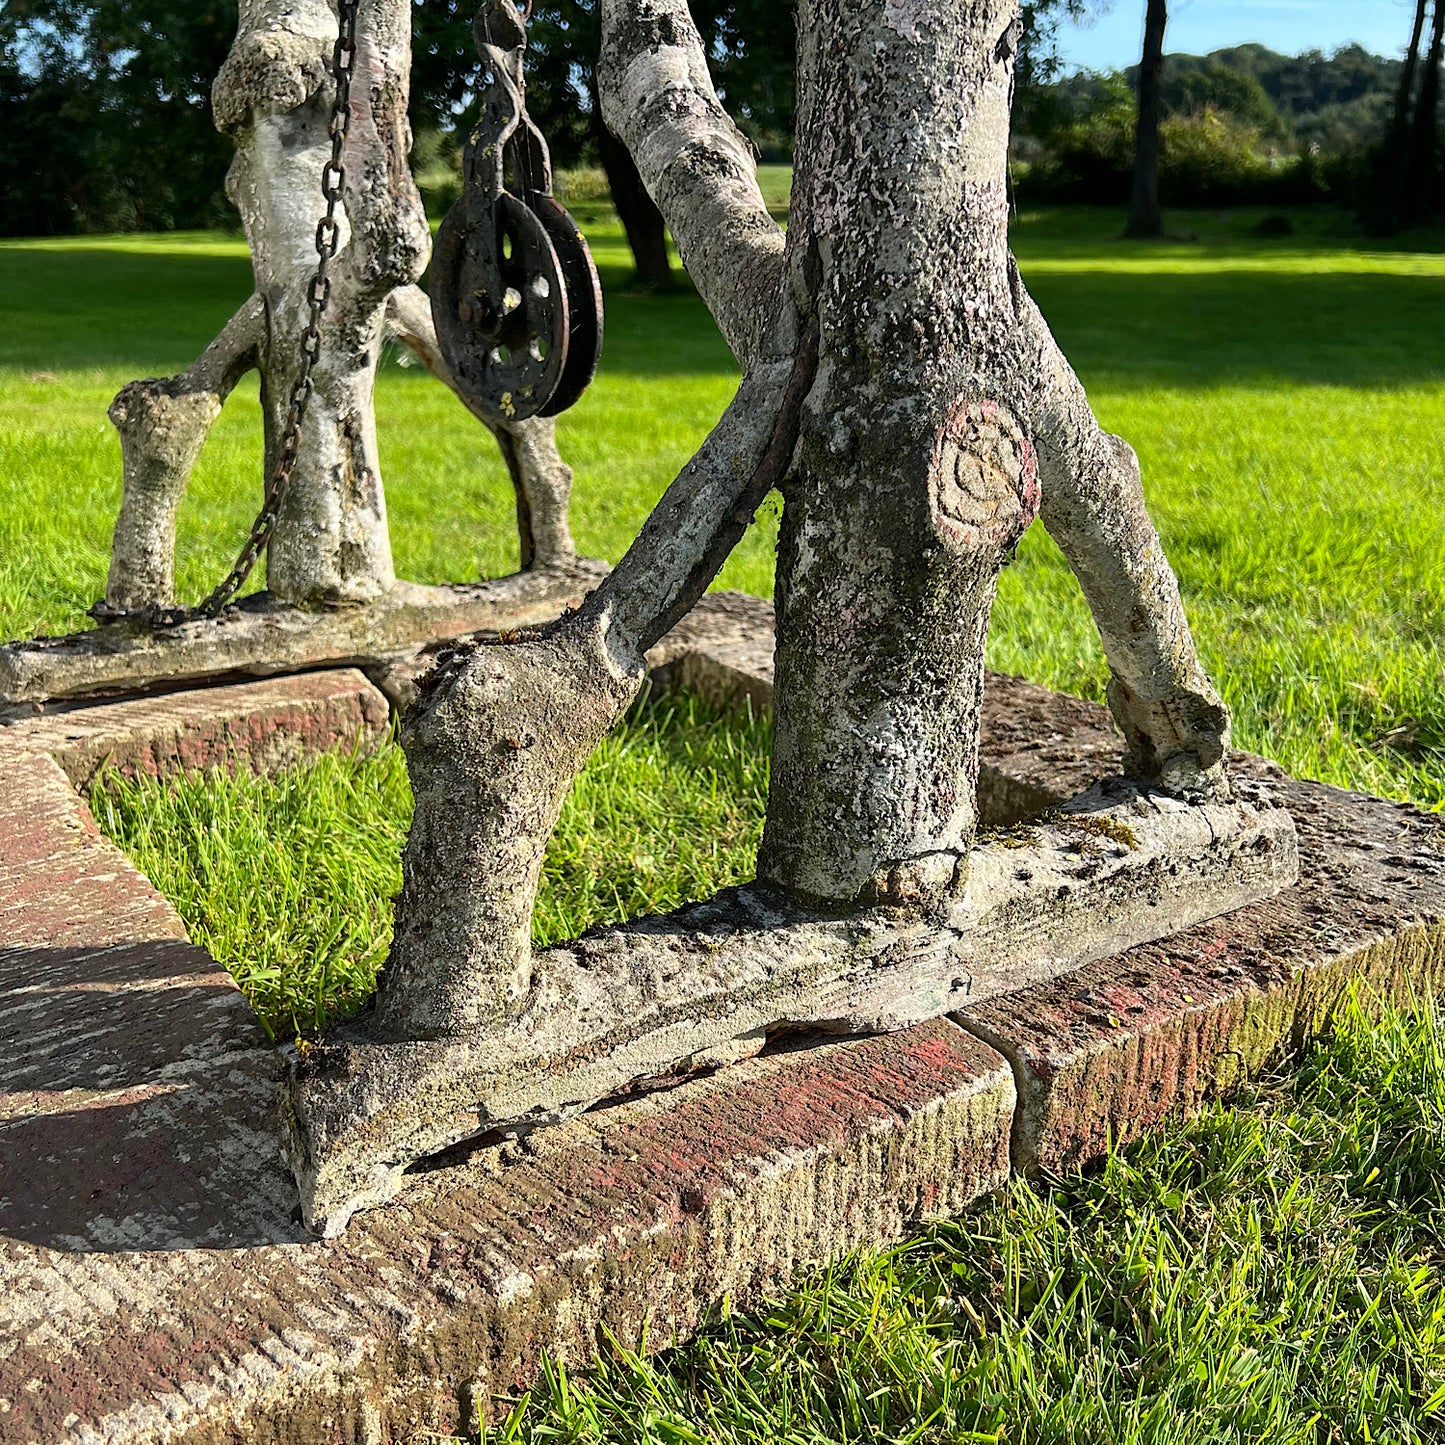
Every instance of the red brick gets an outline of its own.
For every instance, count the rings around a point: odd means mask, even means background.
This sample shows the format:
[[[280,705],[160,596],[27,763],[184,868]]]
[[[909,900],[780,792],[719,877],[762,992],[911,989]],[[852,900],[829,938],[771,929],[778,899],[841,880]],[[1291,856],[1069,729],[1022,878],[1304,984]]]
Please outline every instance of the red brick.
[[[215,767],[271,772],[337,747],[370,749],[388,734],[389,712],[385,697],[356,669],[337,669],[83,706],[50,713],[0,729],[0,749],[46,753],[56,758],[77,788],[85,788],[101,766],[112,766],[127,776],[156,775]]]
[[[1445,823],[1435,815],[1318,784],[1273,780],[1269,787],[1295,819],[1301,858],[1301,882],[1276,898],[1038,985],[979,1004],[958,1018],[1013,1059],[1020,1082],[1020,1121],[1015,1133],[1015,1166],[1064,1169],[1100,1156],[1109,1144],[1137,1137],[1170,1113],[1193,1110],[1244,1080],[1280,1063],[1302,1044],[1327,1032],[1333,1012],[1348,987],[1360,988],[1368,1001],[1403,1000],[1445,986]],[[1269,771],[1246,760],[1249,772]]]

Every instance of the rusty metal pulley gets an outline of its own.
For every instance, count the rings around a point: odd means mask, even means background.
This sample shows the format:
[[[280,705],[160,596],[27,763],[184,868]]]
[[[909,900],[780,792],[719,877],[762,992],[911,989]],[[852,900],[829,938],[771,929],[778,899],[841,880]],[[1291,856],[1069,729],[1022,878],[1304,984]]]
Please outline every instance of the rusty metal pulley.
[[[457,387],[470,406],[486,419],[502,423],[558,414],[577,402],[596,373],[603,337],[601,288],[590,251],[574,220],[553,197],[550,157],[545,141],[526,113],[523,61],[530,4],[522,11],[510,0],[484,0],[473,27],[482,66],[479,89],[481,113],[464,152],[464,189],[439,228],[432,266],[431,305],[439,342]]]

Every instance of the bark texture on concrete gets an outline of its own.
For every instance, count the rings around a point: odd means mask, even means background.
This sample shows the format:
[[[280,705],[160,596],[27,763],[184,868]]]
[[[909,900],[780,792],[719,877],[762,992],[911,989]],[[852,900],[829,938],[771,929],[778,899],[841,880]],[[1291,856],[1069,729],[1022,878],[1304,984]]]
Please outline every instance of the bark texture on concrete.
[[[110,413],[121,435],[126,481],[104,605],[113,614],[137,613],[173,603],[175,515],[200,449],[228,393],[247,370],[259,369],[266,435],[264,475],[271,476],[301,361],[329,141],[328,129],[335,92],[330,62],[338,28],[334,0],[243,0],[237,37],[212,91],[216,123],[237,145],[227,184],[251,248],[256,291],[193,367],[173,379],[133,382],[117,396]],[[410,4],[405,0],[373,0],[360,6],[349,128],[343,156],[346,178],[341,233],[298,459],[266,558],[268,591],[285,604],[374,601],[394,584],[372,394],[383,342],[393,335],[414,345],[436,370],[429,318],[420,325],[425,299],[415,286],[430,255],[430,234],[409,166]],[[531,423],[495,433],[517,490],[522,565],[567,566],[575,555],[566,518],[572,473],[558,457],[551,423]]]
[[[672,232],[684,263],[732,349],[746,369],[757,357],[778,311],[776,291],[784,276],[784,233],[769,214],[758,185],[753,150],[721,105],[711,80],[702,43],[685,0],[602,0],[602,43],[598,66],[598,82],[605,121],[631,152],[642,180]]]
[[[123,462],[123,499],[114,534],[104,605],[121,615],[173,602],[177,513],[192,470],[206,438],[225,401],[243,374],[257,365],[265,331],[265,306],[254,293],[193,365],[173,378],[137,380],[125,386],[110,405],[109,416],[120,437]]]
[[[571,783],[596,745],[636,697],[645,677],[645,654],[696,603],[791,454],[799,407],[811,375],[806,351],[785,376],[776,364],[749,378],[702,449],[670,488],[624,558],[577,611],[530,636],[461,649],[426,678],[402,732],[415,800],[393,946],[381,978],[371,1025],[381,1039],[435,1038],[485,1025],[506,1026],[532,988],[531,922],[543,852]]]
[[[533,570],[490,581],[437,587],[398,582],[382,597],[364,607],[300,608],[281,603],[265,592],[247,597],[215,618],[198,618],[157,630],[141,620],[122,620],[88,632],[0,645],[0,723],[16,712],[64,705],[64,700],[244,673],[270,674],[320,666],[379,662],[430,643],[486,631],[506,631],[547,622],[568,606],[575,606],[607,572],[603,563],[580,558],[570,566]]]
[[[308,1225],[329,1236],[342,1232],[354,1211],[395,1198],[408,1165],[476,1134],[525,1132],[558,1123],[639,1080],[683,1075],[754,1054],[775,1036],[799,1029],[852,1035],[898,1030],[1032,979],[1047,977],[1277,893],[1297,877],[1295,835],[1287,814],[1262,800],[1193,806],[1118,783],[1092,790],[1038,825],[977,844],[967,889],[938,920],[880,908],[842,917],[822,914],[754,885],[666,915],[604,930],[530,958],[527,976],[505,979],[495,994],[461,993],[449,977],[435,993],[438,1028],[432,1037],[397,1034],[386,1019],[366,1018],[296,1052],[290,1072],[291,1157]],[[465,1007],[480,1026],[458,1031],[450,1024]],[[477,908],[491,897],[471,886]],[[532,805],[555,806],[547,794]]]
[[[881,906],[923,926],[941,924],[967,892],[976,832],[984,647],[998,573],[1041,512],[1081,579],[1103,636],[1131,769],[1148,786],[1191,801],[1201,819],[1226,801],[1227,714],[1197,661],[1176,584],[1145,511],[1136,457],[1103,430],[1024,288],[1007,246],[1006,160],[1018,14],[1017,0],[801,0],[798,12],[799,131],[791,220],[785,237],[766,214],[749,150],[719,104],[685,0],[603,0],[599,88],[606,119],[627,145],[745,374],[733,405],[654,511],[625,558],[578,612],[533,634],[461,650],[424,682],[403,734],[417,801],[393,948],[365,1031],[378,1044],[452,1040],[503,1051],[556,981],[528,943],[541,856],[572,778],[639,689],[645,654],[702,594],[770,487],[785,501],[779,550],[773,785],[759,865],[760,896],[834,915]],[[713,999],[695,1033],[708,1033],[726,1002]]]

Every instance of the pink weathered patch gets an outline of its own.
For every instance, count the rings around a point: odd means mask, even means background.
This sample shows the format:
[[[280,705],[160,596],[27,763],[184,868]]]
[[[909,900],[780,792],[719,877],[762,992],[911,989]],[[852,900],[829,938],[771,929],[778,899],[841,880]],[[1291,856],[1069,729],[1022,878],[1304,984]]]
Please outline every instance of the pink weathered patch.
[[[1035,450],[1010,410],[989,399],[977,398],[961,401],[936,439],[930,466],[930,499],[935,530],[948,544],[963,551],[988,546],[1008,547],[1015,543],[1038,515],[1041,498]]]

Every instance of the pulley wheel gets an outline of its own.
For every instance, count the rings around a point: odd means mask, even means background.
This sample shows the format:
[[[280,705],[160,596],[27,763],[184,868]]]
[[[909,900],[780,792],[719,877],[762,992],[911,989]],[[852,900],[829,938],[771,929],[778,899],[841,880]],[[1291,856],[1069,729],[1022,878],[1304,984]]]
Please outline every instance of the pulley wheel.
[[[600,280],[586,240],[572,216],[550,196],[535,198],[535,212],[547,233],[560,264],[567,285],[569,330],[564,367],[555,393],[539,414],[547,417],[558,415],[576,403],[593,380],[600,360],[603,341],[603,300]]]
[[[566,374],[570,339],[568,277],[545,225],[526,205],[504,191],[484,212],[479,224],[468,215],[465,198],[450,209],[438,232],[432,271],[431,297],[433,317],[442,353],[460,393],[483,416],[497,422],[513,422],[548,413]]]

